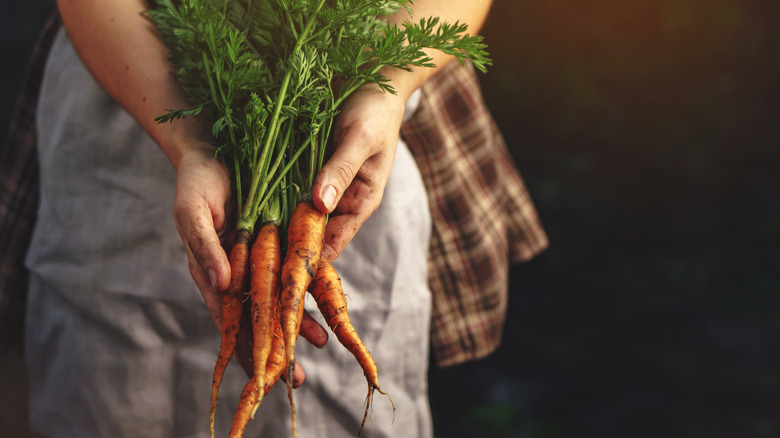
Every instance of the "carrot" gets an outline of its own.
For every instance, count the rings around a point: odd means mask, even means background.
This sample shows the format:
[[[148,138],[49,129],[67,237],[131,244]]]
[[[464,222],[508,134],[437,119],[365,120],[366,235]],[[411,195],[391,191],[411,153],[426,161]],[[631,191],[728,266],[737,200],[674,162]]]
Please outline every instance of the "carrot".
[[[222,298],[222,338],[220,350],[214,370],[212,384],[210,414],[209,420],[210,424],[211,437],[214,438],[214,422],[219,389],[225,371],[236,347],[242,312],[242,304],[248,281],[247,271],[249,258],[249,243],[251,239],[251,233],[244,231],[239,231],[236,236],[236,240],[230,252],[229,261],[231,269],[231,280],[227,289],[219,292]]]
[[[238,438],[242,437],[252,414],[253,407],[259,397],[259,392],[256,375],[255,375],[245,385],[240,396],[239,403],[236,412],[235,412],[229,435],[230,438]]]
[[[235,413],[229,436],[231,438],[239,438],[243,435],[249,420],[253,418],[262,398],[259,389],[257,377],[260,374],[256,374],[247,383],[244,388],[240,397],[239,404]],[[270,352],[263,375],[263,394],[268,393],[280,377],[285,368],[284,355],[284,346],[282,333],[277,311],[273,319],[275,322],[271,347]]]
[[[283,336],[277,311],[276,323],[275,323],[273,340],[271,350],[266,365],[264,391],[267,394],[279,379],[286,368],[285,357],[285,345],[283,340]],[[258,408],[255,405],[255,410]]]
[[[288,229],[288,247],[281,275],[282,284],[281,303],[281,323],[285,346],[285,358],[288,374],[287,387],[291,410],[293,436],[297,438],[297,432],[295,420],[295,410],[292,391],[294,360],[294,351],[303,313],[305,293],[311,282],[320,259],[326,221],[326,215],[318,210],[311,201],[303,201],[298,204],[290,217]]]
[[[267,360],[270,353],[274,331],[274,321],[278,319],[276,310],[279,298],[280,281],[279,276],[281,261],[281,252],[278,228],[272,221],[263,225],[258,232],[251,250],[250,260],[251,282],[250,294],[251,300],[251,315],[254,338],[253,343],[254,373],[258,390],[264,387],[264,376]],[[261,392],[259,398],[264,397]]]
[[[368,384],[368,394],[366,400],[366,409],[358,433],[358,437],[364,426],[372,399],[374,389],[387,396],[390,400],[395,412],[395,407],[389,395],[380,389],[378,381],[378,370],[375,362],[351,323],[348,314],[345,295],[338,274],[331,264],[324,257],[320,262],[310,292],[317,304],[323,317],[340,342],[356,359],[363,370]]]

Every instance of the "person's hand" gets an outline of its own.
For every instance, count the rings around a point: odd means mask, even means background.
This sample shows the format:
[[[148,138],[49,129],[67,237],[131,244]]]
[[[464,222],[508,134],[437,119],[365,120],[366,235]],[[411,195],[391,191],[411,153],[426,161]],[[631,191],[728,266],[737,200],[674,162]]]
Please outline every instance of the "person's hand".
[[[213,157],[213,148],[204,143],[199,146],[188,147],[179,160],[177,168],[178,175],[174,205],[174,217],[177,229],[183,241],[187,253],[190,272],[217,327],[221,328],[221,296],[216,292],[226,290],[230,281],[230,268],[225,248],[232,244],[230,225],[234,221],[225,212],[234,211],[229,174],[226,168]],[[251,327],[243,323],[235,356],[249,377],[252,375]],[[301,335],[318,348],[322,348],[327,340],[327,332],[306,311],[301,326]],[[303,382],[304,372],[296,362],[293,380],[296,387]]]
[[[361,87],[344,102],[334,127],[334,151],[332,156],[325,164],[315,179],[312,192],[313,202],[318,209],[331,214],[325,232],[325,239],[322,252],[323,257],[330,261],[334,260],[352,239],[358,230],[379,205],[394,161],[399,131],[403,116],[405,102],[402,97],[385,92],[373,84]]]
[[[226,288],[229,281],[230,269],[227,257],[222,246],[228,232],[226,211],[230,202],[231,191],[228,171],[219,161],[213,158],[213,148],[206,144],[191,147],[182,155],[177,168],[177,182],[174,203],[174,217],[177,229],[186,249],[190,272],[203,297],[205,304],[219,326],[221,319],[221,300],[214,288]]]

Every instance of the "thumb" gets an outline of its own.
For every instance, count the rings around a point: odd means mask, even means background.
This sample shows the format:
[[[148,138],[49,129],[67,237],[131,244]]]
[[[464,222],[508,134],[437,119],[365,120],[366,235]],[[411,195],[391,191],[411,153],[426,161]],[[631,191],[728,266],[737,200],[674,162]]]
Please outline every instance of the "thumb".
[[[330,214],[335,209],[344,193],[356,176],[358,171],[367,158],[366,151],[345,142],[335,150],[333,156],[327,161],[318,174],[312,188],[312,201],[319,210]]]

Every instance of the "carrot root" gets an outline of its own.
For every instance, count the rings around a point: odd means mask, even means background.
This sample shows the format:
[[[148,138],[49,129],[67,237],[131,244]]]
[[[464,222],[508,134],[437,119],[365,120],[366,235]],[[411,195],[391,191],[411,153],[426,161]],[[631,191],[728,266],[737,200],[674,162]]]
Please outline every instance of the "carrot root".
[[[219,292],[222,297],[222,339],[220,349],[214,369],[212,384],[210,412],[209,420],[211,437],[214,438],[214,424],[219,388],[226,369],[235,351],[238,333],[240,329],[243,297],[248,285],[247,271],[249,258],[249,243],[252,235],[246,231],[239,231],[236,236],[236,240],[231,250],[229,257],[231,272],[231,280],[227,289]]]
[[[243,434],[249,421],[254,418],[255,414],[261,403],[263,396],[269,392],[281,376],[284,366],[284,347],[280,324],[278,318],[278,309],[272,320],[275,322],[270,352],[263,375],[264,382],[261,393],[260,387],[257,382],[257,375],[248,381],[243,390],[232,423],[229,438],[240,438]]]
[[[266,223],[260,229],[251,250],[250,260],[251,282],[250,294],[253,335],[253,347],[254,371],[260,399],[264,394],[266,363],[271,352],[274,333],[274,321],[278,320],[277,312],[280,284],[281,251],[278,228],[274,223]]]
[[[305,293],[313,278],[320,259],[326,219],[326,215],[318,210],[310,200],[298,203],[291,216],[288,229],[288,247],[281,274],[282,290],[280,298],[281,304],[281,323],[285,347],[285,358],[288,376],[287,383],[288,398],[290,403],[293,437],[297,437],[296,419],[292,385],[293,381],[292,377],[294,366],[294,351],[303,313]]]
[[[257,379],[254,377],[246,383],[243,389],[239,400],[239,404],[234,416],[233,422],[230,430],[229,437],[232,438],[241,438],[243,435],[249,420],[250,420],[252,408],[256,405],[259,394]]]
[[[395,414],[395,406],[391,397],[379,387],[378,378],[378,369],[375,362],[354,328],[349,319],[347,308],[346,298],[337,273],[331,264],[326,259],[321,259],[310,292],[314,298],[326,322],[342,345],[346,347],[354,356],[363,370],[368,384],[368,390],[364,415],[357,435],[359,436],[363,429],[373,400],[373,391],[375,390],[388,397],[393,408],[393,422]]]

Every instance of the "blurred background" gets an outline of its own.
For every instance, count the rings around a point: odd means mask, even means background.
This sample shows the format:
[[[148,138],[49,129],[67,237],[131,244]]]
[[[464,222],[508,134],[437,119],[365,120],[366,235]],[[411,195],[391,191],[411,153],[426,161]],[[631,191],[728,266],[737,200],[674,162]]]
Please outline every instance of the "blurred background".
[[[547,437],[780,437],[780,429],[780,219],[780,83],[780,3],[775,0],[524,0],[496,2],[484,31],[495,65],[482,79],[485,96],[523,174],[551,240],[551,247],[535,260],[511,269],[510,310],[502,347],[490,358],[461,366],[431,371],[431,397],[437,437]],[[54,2],[42,0],[22,2],[0,2],[0,43],[6,68],[0,74],[0,137],[4,137],[32,43]],[[0,436],[28,437],[22,362],[2,357],[0,361]]]

